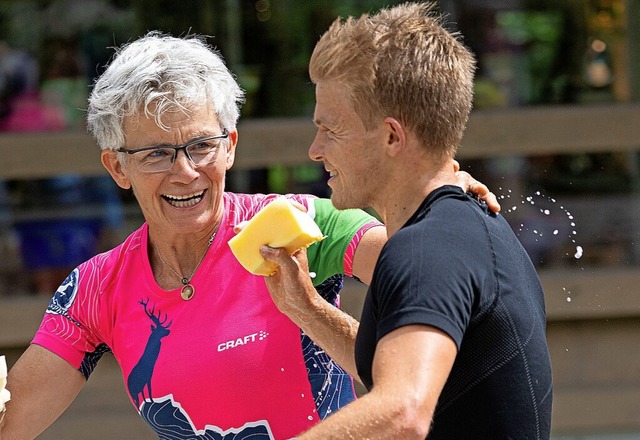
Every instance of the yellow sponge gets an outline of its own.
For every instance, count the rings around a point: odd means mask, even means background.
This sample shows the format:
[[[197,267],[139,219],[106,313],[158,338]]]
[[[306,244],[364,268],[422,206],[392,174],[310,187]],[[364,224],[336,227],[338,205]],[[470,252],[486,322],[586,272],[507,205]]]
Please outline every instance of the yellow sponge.
[[[285,248],[290,255],[324,238],[321,231],[311,217],[294,206],[286,198],[281,196],[275,199],[254,215],[252,219],[248,221],[244,229],[231,239],[228,243],[233,253],[243,267],[253,274],[267,276],[272,275],[277,269],[277,265],[264,259],[259,252],[260,247],[266,245],[276,248]]]

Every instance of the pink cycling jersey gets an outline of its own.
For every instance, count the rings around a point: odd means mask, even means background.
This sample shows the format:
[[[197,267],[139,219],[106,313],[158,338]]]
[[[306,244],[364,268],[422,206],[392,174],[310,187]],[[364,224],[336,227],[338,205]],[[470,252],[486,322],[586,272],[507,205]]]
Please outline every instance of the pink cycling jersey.
[[[131,402],[162,439],[285,439],[298,434],[354,398],[351,378],[274,306],[262,277],[252,275],[239,265],[227,244],[237,223],[250,218],[275,196],[225,193],[225,214],[216,237],[191,282],[197,291],[190,301],[181,300],[180,290],[164,291],[155,281],[148,257],[148,231],[146,223],[133,233],[119,246],[84,263],[74,270],[56,292],[33,342],[59,355],[88,376],[103,353],[111,351],[119,363]],[[350,273],[355,248],[364,231],[378,223],[366,214],[338,211],[310,196],[290,196],[306,206],[327,237],[326,250],[310,251],[310,269],[330,275],[316,287],[335,301],[342,281],[339,274]]]

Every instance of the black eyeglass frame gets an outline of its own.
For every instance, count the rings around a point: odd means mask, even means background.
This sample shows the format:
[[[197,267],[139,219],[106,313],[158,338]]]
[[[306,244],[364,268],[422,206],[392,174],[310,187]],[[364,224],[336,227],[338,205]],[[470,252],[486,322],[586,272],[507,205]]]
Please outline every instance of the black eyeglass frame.
[[[195,139],[181,145],[175,146],[153,146],[134,149],[128,149],[121,147],[115,150],[115,151],[132,155],[140,152],[164,149],[171,149],[175,151],[170,162],[172,166],[177,157],[177,155],[180,150],[184,150],[186,156],[193,164],[197,166],[190,155],[187,148],[198,143],[218,139],[226,139],[229,137],[229,133],[226,128],[223,127],[222,134]]]

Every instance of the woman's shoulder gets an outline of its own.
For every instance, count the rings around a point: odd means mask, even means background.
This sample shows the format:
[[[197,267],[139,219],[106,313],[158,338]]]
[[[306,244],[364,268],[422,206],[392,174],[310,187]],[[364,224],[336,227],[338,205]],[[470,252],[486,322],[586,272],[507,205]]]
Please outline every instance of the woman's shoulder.
[[[122,243],[111,249],[100,253],[91,258],[78,266],[81,278],[85,280],[95,278],[100,278],[102,286],[111,277],[115,277],[120,273],[122,268],[144,246],[145,240],[146,224],[145,224],[127,236]]]

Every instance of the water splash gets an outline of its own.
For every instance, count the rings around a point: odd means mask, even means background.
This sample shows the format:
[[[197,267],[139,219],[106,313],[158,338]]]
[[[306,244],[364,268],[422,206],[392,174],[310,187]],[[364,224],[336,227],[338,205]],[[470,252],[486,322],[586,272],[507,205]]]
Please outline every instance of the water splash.
[[[532,195],[520,195],[519,203],[514,203],[513,191],[509,190],[498,199],[510,201],[506,206],[513,205],[503,213],[512,224],[519,224],[514,230],[529,253],[533,261],[546,262],[548,257],[556,255],[559,248],[567,259],[580,260],[584,253],[583,247],[577,243],[577,231],[575,219],[572,213],[554,198],[544,195],[541,191],[537,191]],[[568,303],[572,303],[575,296],[564,286],[562,294]],[[569,250],[574,247],[574,251]]]
[[[558,244],[556,240],[552,242],[545,238],[545,232],[549,232],[547,237],[553,238],[559,236],[562,229],[567,231],[567,237],[575,248],[573,256],[577,261],[583,256],[584,250],[576,241],[577,234],[574,216],[563,205],[559,205],[556,199],[545,195],[541,191],[537,191],[532,195],[520,195],[519,205],[524,205],[523,210],[517,213],[527,220],[520,223],[516,232],[525,246],[529,249],[534,248],[538,250],[545,246],[552,248]],[[513,192],[508,188],[505,194],[500,195],[497,199],[512,201]],[[517,204],[503,212],[507,219],[510,214],[516,215],[518,208]],[[557,210],[569,222],[558,228]],[[525,233],[530,233],[534,237],[527,237]],[[571,256],[567,251],[566,256]]]

